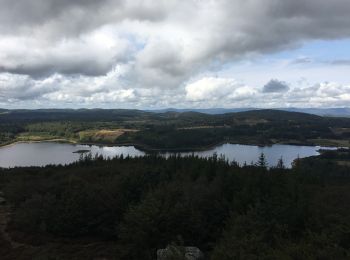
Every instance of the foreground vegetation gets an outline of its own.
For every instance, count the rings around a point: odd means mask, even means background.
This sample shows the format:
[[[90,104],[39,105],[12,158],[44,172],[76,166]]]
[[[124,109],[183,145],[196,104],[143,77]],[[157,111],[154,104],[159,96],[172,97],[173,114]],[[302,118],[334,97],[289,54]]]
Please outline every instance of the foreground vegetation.
[[[21,246],[13,248],[5,237],[0,238],[0,252],[3,259],[92,259],[96,258],[117,259],[155,259],[156,250],[170,244],[200,247],[207,259],[221,260],[230,259],[350,259],[350,208],[346,206],[350,204],[350,167],[345,163],[350,161],[350,150],[343,149],[338,151],[324,151],[321,156],[297,160],[292,169],[285,169],[281,160],[277,167],[267,169],[263,155],[257,165],[240,166],[216,157],[205,159],[190,157],[182,158],[174,156],[167,159],[154,155],[138,158],[121,157],[106,161],[99,157],[87,157],[69,166],[51,166],[40,168],[0,169],[0,189],[14,210],[6,230],[7,234]]]
[[[0,145],[4,145],[18,141],[34,141],[55,140],[79,143],[110,144],[110,145],[131,144],[145,150],[191,150],[204,148],[225,142],[260,145],[267,145],[278,143],[310,145],[320,145],[344,147],[350,146],[350,118],[321,117],[307,114],[272,110],[263,110],[217,115],[209,115],[191,112],[181,113],[172,112],[166,113],[153,113],[135,110],[15,110],[0,114]]]

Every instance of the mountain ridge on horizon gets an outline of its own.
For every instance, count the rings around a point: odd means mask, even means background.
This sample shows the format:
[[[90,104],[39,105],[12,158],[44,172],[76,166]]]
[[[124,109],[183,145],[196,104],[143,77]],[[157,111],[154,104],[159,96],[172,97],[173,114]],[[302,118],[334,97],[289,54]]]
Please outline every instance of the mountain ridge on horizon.
[[[343,117],[350,117],[350,107],[336,108],[300,108],[295,107],[291,108],[197,108],[175,108],[153,109],[133,109],[111,108],[76,108],[78,109],[70,108],[50,108],[28,109],[8,109],[0,108],[0,113],[4,113],[7,111],[75,111],[98,110],[114,110],[139,111],[157,113],[161,113],[174,112],[178,113],[193,112],[214,115],[243,112],[259,110],[277,110],[291,112],[296,112],[316,115],[320,116]]]
[[[181,109],[171,108],[151,110],[146,110],[144,111],[153,112],[163,113],[170,112],[197,112],[207,114],[213,114],[211,115],[219,114],[234,113],[250,111],[259,110],[278,110],[291,112],[295,112],[311,114],[321,116],[333,116],[346,117],[350,117],[350,110],[349,106],[344,108],[218,108],[196,109]]]

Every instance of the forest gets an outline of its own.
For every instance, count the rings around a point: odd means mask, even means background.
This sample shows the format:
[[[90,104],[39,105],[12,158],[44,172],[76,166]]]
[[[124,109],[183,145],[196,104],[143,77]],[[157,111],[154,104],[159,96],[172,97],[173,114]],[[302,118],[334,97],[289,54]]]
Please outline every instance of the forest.
[[[213,115],[191,112],[173,112],[159,113],[136,110],[110,110],[92,109],[68,110],[59,109],[55,110],[6,110],[0,113],[0,146],[20,141],[58,141],[78,143],[120,145],[134,145],[143,150],[199,150],[222,143],[234,143],[260,145],[269,145],[277,143],[304,145],[315,145],[345,147],[350,147],[350,118],[330,117],[324,117],[302,113],[273,110],[259,110]]]
[[[319,156],[295,160],[292,169],[285,169],[282,159],[276,166],[267,167],[263,153],[255,165],[240,165],[234,162],[228,162],[224,157],[216,156],[205,159],[192,156],[185,157],[173,156],[166,158],[153,155],[142,157],[121,157],[105,160],[100,156],[85,155],[77,162],[68,166],[56,166],[4,169],[0,169],[0,189],[6,202],[0,205],[0,218],[4,218],[6,209],[11,216],[3,230],[0,240],[0,259],[156,259],[156,250],[171,245],[175,247],[196,246],[204,253],[205,259],[221,260],[232,259],[350,259],[350,253],[350,190],[350,149],[340,149],[336,151],[325,151]]]

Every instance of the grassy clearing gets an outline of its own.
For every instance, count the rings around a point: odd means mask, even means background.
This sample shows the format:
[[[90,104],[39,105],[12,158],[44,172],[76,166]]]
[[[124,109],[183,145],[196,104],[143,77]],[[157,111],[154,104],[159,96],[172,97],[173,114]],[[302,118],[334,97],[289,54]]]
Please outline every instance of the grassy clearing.
[[[83,142],[101,142],[112,143],[116,141],[122,135],[127,132],[136,132],[139,130],[131,129],[122,129],[108,130],[102,129],[104,130],[88,130],[79,132],[79,140]]]
[[[182,127],[177,129],[180,130],[191,130],[195,129],[193,130],[198,129],[213,129],[226,128],[230,128],[227,126],[215,126],[205,125],[204,126],[200,126],[186,127]]]
[[[10,142],[5,142],[1,145],[6,145],[10,143],[17,142],[30,142],[53,141],[57,141],[77,143],[77,142],[106,143],[113,143],[122,135],[127,132],[136,132],[139,130],[131,129],[119,129],[111,130],[103,129],[101,130],[90,130],[80,131],[77,135],[73,136],[62,136],[51,134],[47,132],[24,132],[17,135],[15,139]]]
[[[317,145],[324,146],[328,146],[345,147],[350,147],[350,140],[346,140],[328,139],[310,139],[309,141]]]
[[[24,132],[26,133],[22,133],[17,136],[16,141],[40,141],[56,139],[61,139],[62,137],[57,136],[49,134],[50,133],[38,133],[32,134],[34,133],[30,133]]]
[[[337,161],[337,164],[341,166],[345,166],[350,167],[350,161]]]
[[[234,119],[233,121],[235,125],[244,125],[255,126],[259,124],[265,124],[269,122],[265,119],[253,118],[247,118],[245,119]]]
[[[331,128],[332,132],[338,135],[347,134],[345,133],[350,133],[350,128]]]

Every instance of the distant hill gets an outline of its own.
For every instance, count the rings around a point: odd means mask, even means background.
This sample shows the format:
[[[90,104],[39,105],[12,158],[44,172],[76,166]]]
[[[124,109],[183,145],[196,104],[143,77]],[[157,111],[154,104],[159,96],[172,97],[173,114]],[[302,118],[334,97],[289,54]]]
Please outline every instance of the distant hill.
[[[321,116],[344,117],[350,117],[350,108],[294,108],[277,108],[277,110],[280,110],[292,112],[297,112],[317,115]],[[224,108],[200,109],[185,109],[167,108],[169,109],[151,110],[146,111],[157,113],[178,112],[178,113],[189,112],[197,112],[207,114],[215,115],[220,114],[235,113],[249,111],[264,110],[266,109],[248,108],[234,108],[230,109]]]
[[[305,109],[299,108],[289,108],[287,109],[282,109],[285,110],[295,112],[299,112],[313,114],[321,116],[325,116],[344,117],[350,117],[350,108],[327,108],[323,109],[319,108],[303,108]]]
[[[235,113],[225,114],[226,116],[231,117],[231,116],[237,119],[242,119],[246,118],[255,119],[264,119],[269,121],[300,120],[308,120],[310,121],[323,119],[320,116],[306,113],[280,110],[265,109],[263,110],[256,110],[240,112]]]
[[[118,121],[128,119],[135,119],[140,118],[145,119],[149,119],[157,116],[152,113],[139,110],[115,109],[40,109],[36,110],[22,109],[16,109],[14,110],[0,110],[0,122],[28,122],[51,121],[58,121],[62,120],[75,121]]]
[[[192,112],[196,112],[201,113],[214,115],[219,114],[233,113],[240,112],[248,111],[252,110],[256,110],[256,108],[236,108],[228,109],[222,108],[202,109],[182,109],[170,108],[166,108],[168,109],[149,110],[147,110],[147,111],[155,113],[161,113],[174,112],[179,113]]]

